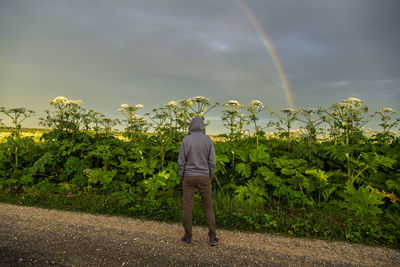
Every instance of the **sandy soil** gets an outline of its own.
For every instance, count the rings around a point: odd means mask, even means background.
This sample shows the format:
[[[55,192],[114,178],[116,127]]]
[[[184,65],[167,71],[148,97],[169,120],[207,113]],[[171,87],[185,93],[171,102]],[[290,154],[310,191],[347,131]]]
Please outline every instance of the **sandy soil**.
[[[217,247],[210,247],[207,242],[207,228],[194,227],[192,245],[185,245],[180,240],[184,231],[180,224],[171,224],[117,217],[113,217],[18,206],[0,203],[0,266],[174,266],[178,265],[193,266],[400,266],[400,252],[385,248],[379,248],[336,242],[282,237],[269,234],[249,233],[221,230],[217,232],[220,242]]]

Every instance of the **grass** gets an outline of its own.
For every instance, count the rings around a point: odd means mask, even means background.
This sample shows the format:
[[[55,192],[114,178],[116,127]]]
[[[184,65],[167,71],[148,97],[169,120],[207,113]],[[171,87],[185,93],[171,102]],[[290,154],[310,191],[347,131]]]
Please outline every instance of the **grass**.
[[[220,191],[213,191],[213,204],[218,229],[264,232],[271,232],[286,236],[301,237],[353,242],[377,246],[386,246],[394,248],[400,248],[399,242],[400,220],[399,214],[394,214],[391,222],[387,221],[377,226],[366,224],[362,224],[341,210],[323,207],[306,208],[302,207],[291,209],[270,203],[265,207],[254,207],[227,194]],[[120,197],[98,191],[92,191],[66,190],[49,183],[23,188],[19,190],[5,189],[0,190],[0,202],[29,206],[33,206],[63,210],[86,212],[94,214],[114,215],[176,223],[181,222],[183,205],[181,193],[176,194],[168,198],[158,199],[156,207],[150,205],[143,202],[133,203],[126,205],[120,205]],[[193,225],[206,226],[205,218],[199,193],[196,191],[193,206]],[[391,228],[386,229],[381,226],[391,224]]]

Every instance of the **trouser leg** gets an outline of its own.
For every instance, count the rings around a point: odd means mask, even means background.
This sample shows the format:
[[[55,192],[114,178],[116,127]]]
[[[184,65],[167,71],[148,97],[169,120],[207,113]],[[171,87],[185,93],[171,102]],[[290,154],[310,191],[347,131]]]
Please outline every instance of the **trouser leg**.
[[[212,196],[211,185],[211,181],[209,177],[200,177],[197,184],[202,200],[203,209],[205,213],[206,221],[208,226],[209,234],[208,234],[210,238],[216,237],[216,226],[215,217],[212,205]]]
[[[185,237],[188,238],[192,238],[192,208],[194,195],[195,187],[191,182],[192,182],[190,178],[188,177],[184,177],[183,182],[183,225],[185,233]]]

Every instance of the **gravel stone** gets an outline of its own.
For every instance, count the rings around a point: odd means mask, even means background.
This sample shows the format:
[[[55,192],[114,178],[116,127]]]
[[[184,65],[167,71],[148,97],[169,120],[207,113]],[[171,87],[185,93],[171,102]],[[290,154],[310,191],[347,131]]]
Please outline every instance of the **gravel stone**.
[[[400,266],[400,253],[392,249],[318,240],[284,237],[270,234],[217,230],[217,234],[220,241],[217,247],[208,246],[207,229],[194,226],[192,244],[188,245],[182,243],[180,239],[183,235],[183,227],[179,224],[172,224],[128,218],[107,216],[12,205],[0,203],[0,266],[165,266],[183,265],[188,266]]]

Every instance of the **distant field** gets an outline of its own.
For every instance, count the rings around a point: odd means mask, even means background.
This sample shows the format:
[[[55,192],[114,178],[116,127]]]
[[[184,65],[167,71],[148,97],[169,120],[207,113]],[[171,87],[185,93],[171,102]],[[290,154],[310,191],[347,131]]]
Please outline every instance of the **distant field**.
[[[41,138],[42,134],[49,132],[49,130],[37,128],[24,128],[23,127],[22,132],[23,137],[33,137],[35,141],[40,141],[40,136]],[[8,136],[12,133],[12,129],[10,128],[4,128],[0,129],[0,142],[1,142]]]
[[[23,128],[22,133],[23,137],[33,137],[35,141],[39,142],[42,135],[51,131],[52,130],[40,128]],[[12,133],[12,128],[8,127],[6,128],[0,128],[0,143],[8,136]],[[226,141],[226,138],[220,135],[209,135],[214,142],[221,142]],[[299,129],[295,130],[292,130],[292,138],[300,137],[304,133],[304,129]],[[129,138],[124,137],[122,132],[115,131],[111,133],[118,139],[127,141]],[[279,132],[266,132],[265,137],[269,137],[276,138],[279,136]],[[367,131],[365,136],[371,136],[379,131]],[[328,140],[328,138],[322,135],[318,136],[318,140]],[[148,135],[152,135],[154,133],[147,133]],[[392,132],[396,135],[399,134],[396,132]],[[94,131],[89,131],[92,132]]]
[[[39,142],[42,135],[51,131],[51,130],[39,128],[22,128],[22,136],[25,137],[33,137],[35,141]],[[7,136],[11,135],[12,131],[12,128],[6,127],[8,128],[0,128],[0,142],[3,142]],[[123,133],[121,132],[112,132],[113,135],[119,139],[124,140],[128,140],[127,138],[123,137]]]
[[[35,141],[39,142],[42,135],[51,131],[52,130],[37,128],[23,128],[22,131],[22,136],[25,137],[33,137]],[[0,142],[3,142],[7,136],[11,135],[12,131],[12,128],[0,128]],[[123,136],[123,132],[112,132],[113,135],[118,139],[127,141],[129,139]],[[213,141],[217,142],[221,141],[225,141],[225,137],[224,137],[217,135],[209,135],[212,139]],[[266,136],[271,137],[276,136],[276,133],[266,133]],[[147,133],[148,135],[152,135],[152,133]]]

